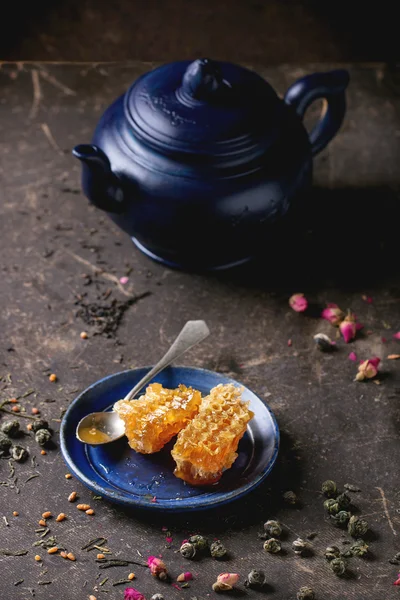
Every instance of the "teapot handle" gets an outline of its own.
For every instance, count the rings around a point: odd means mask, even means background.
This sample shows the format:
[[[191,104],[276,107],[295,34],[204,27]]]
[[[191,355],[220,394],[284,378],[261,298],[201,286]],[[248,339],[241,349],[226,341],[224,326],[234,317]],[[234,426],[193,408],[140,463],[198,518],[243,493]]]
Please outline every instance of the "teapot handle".
[[[328,144],[338,131],[343,121],[346,109],[345,91],[349,81],[349,73],[345,70],[336,70],[326,73],[315,73],[304,77],[295,82],[288,90],[284,98],[284,102],[288,105],[294,108],[298,116],[302,119],[307,109],[312,102],[319,98],[326,99],[321,118],[309,134],[309,138],[311,145],[312,155],[316,155]]]

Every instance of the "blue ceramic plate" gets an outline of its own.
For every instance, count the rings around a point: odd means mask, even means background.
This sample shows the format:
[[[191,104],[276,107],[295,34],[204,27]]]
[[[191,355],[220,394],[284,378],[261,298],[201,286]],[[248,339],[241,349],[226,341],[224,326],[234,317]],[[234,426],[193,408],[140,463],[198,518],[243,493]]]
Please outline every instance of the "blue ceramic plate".
[[[69,469],[80,481],[97,494],[110,501],[128,506],[160,510],[182,511],[211,508],[228,502],[247,494],[263,481],[272,469],[277,456],[279,444],[279,430],[274,416],[267,406],[249,389],[244,388],[243,399],[250,401],[250,407],[255,415],[239,445],[237,458],[231,469],[226,471],[218,484],[206,487],[193,487],[172,475],[175,464],[170,454],[174,439],[159,452],[152,455],[144,455],[137,453],[128,446],[126,438],[101,446],[90,446],[77,441],[75,434],[77,424],[87,413],[111,409],[114,402],[124,397],[149,369],[139,368],[108,376],[89,387],[72,402],[63,419],[60,430],[61,450]],[[181,383],[195,388],[206,394],[219,383],[239,383],[223,375],[202,369],[182,367],[170,367],[156,377],[156,381],[168,388],[175,388]]]

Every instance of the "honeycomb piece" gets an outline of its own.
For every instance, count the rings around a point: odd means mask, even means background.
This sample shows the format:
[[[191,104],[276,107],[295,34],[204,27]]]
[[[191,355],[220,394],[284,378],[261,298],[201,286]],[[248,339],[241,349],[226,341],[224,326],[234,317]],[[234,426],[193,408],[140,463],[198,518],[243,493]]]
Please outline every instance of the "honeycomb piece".
[[[248,403],[241,400],[241,389],[231,384],[224,385],[220,384],[213,388],[208,396],[203,399],[198,413],[178,435],[177,440],[172,451],[172,455],[177,464],[174,474],[178,477],[193,485],[207,485],[215,483],[221,478],[223,471],[230,468],[237,457],[236,451],[240,440],[246,431],[247,424],[254,415],[248,408]]]
[[[162,384],[154,383],[148,386],[144,395],[137,399],[128,401],[122,400],[116,402],[113,408],[125,424],[125,434],[131,447],[138,452],[145,454],[157,452],[179,432],[197,414],[201,401],[201,393],[193,388],[182,385],[173,390],[163,388]]]

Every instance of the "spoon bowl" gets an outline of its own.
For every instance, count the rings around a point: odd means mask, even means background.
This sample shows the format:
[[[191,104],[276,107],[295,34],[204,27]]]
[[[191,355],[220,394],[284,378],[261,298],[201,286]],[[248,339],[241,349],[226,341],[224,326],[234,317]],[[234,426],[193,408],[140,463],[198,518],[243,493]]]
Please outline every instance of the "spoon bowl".
[[[78,424],[76,431],[76,436],[81,442],[92,445],[98,445],[111,442],[121,438],[124,434],[125,430],[124,423],[119,417],[117,413],[111,412],[94,412],[83,418]]]

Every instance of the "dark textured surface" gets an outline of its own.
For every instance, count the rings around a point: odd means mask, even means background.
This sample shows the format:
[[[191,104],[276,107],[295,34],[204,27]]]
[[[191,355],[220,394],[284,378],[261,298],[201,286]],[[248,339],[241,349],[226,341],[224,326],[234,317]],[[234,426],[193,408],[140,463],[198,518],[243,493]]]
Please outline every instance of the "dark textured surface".
[[[148,60],[168,61],[182,59],[193,59],[204,55],[226,60],[273,65],[284,63],[319,61],[395,61],[400,58],[395,3],[384,0],[367,3],[357,0],[349,1],[291,0],[196,0],[114,0],[38,0],[21,8],[21,2],[7,3],[0,24],[0,58],[11,60],[69,60],[73,61]]]
[[[61,412],[81,389],[110,372],[155,362],[188,318],[205,318],[213,334],[182,362],[230,373],[268,401],[275,412],[282,431],[282,447],[277,466],[265,485],[245,500],[210,514],[155,518],[150,515],[125,512],[91,496],[78,482],[64,479],[65,469],[57,446],[44,457],[30,435],[21,441],[37,459],[37,466],[15,464],[20,494],[11,486],[1,486],[0,514],[10,523],[0,519],[0,548],[29,553],[20,557],[1,556],[0,596],[14,600],[31,599],[31,587],[39,600],[87,598],[91,592],[99,599],[120,600],[124,588],[110,585],[133,571],[138,575],[135,586],[149,596],[163,591],[165,598],[205,598],[216,575],[225,569],[241,573],[240,593],[256,598],[258,592],[244,592],[243,581],[251,567],[264,568],[270,585],[268,596],[277,600],[294,598],[299,586],[311,584],[320,599],[385,600],[399,596],[394,584],[398,567],[387,562],[400,549],[399,442],[400,408],[399,362],[383,360],[380,385],[354,383],[356,365],[347,359],[351,349],[362,359],[376,354],[382,358],[400,349],[391,334],[400,329],[398,266],[399,181],[399,76],[379,66],[352,68],[348,117],[340,134],[316,161],[315,186],[300,234],[288,231],[267,257],[252,269],[210,277],[172,271],[149,262],[100,212],[89,206],[79,190],[80,167],[69,155],[72,145],[88,140],[101,111],[149,64],[134,64],[122,66],[82,66],[3,65],[1,70],[0,139],[1,340],[0,351],[2,400],[32,389],[36,392],[20,401],[28,412],[35,404],[57,429]],[[326,477],[357,485],[363,491],[354,495],[354,502],[371,523],[371,559],[351,559],[349,576],[341,580],[330,573],[322,554],[326,545],[346,539],[325,520],[319,488]],[[315,302],[331,301],[354,310],[366,328],[351,348],[338,341],[336,353],[318,354],[311,337],[319,331],[335,335],[329,325],[314,317],[292,313],[287,304],[289,294],[302,290]],[[100,571],[94,554],[79,549],[97,535],[105,536],[114,556],[136,560],[161,552],[174,576],[189,568],[196,576],[189,588],[180,591],[152,579],[146,569],[136,565]],[[150,294],[126,309],[115,337],[93,336],[96,330],[75,316],[78,302],[110,303],[113,298],[123,303],[149,290]],[[192,565],[175,553],[180,541],[195,530],[223,539],[230,552],[230,561],[220,564],[207,557]],[[41,550],[43,568],[34,561],[37,522],[44,509],[68,514],[65,523],[48,522],[52,533],[78,557],[75,564]],[[278,517],[286,526],[285,555],[266,555],[257,536],[266,518]],[[304,72],[304,68],[259,69],[281,93]],[[290,542],[315,530],[314,557],[294,558]],[[73,489],[97,511],[90,518],[66,500]],[[280,494],[287,489],[295,490],[300,500],[298,507],[283,506]],[[9,482],[7,461],[0,460],[0,480]],[[172,530],[172,549],[165,549],[164,525]],[[206,244],[206,232],[196,232],[194,223],[194,240]],[[121,286],[117,279],[129,271],[129,284]],[[56,385],[48,381],[49,371],[59,375]],[[373,304],[362,301],[361,294],[373,296]],[[90,339],[80,340],[79,333],[86,328]],[[25,482],[33,471],[41,476]],[[100,588],[95,587],[108,575],[109,580]]]

